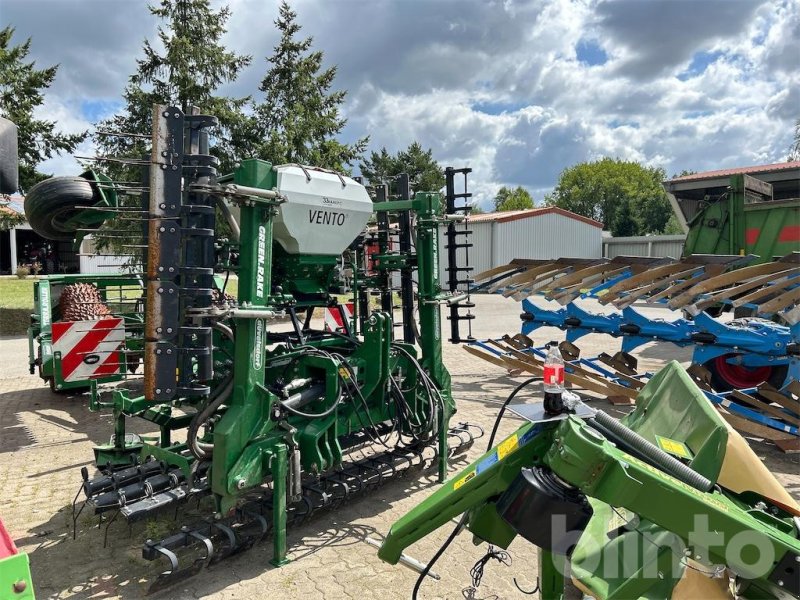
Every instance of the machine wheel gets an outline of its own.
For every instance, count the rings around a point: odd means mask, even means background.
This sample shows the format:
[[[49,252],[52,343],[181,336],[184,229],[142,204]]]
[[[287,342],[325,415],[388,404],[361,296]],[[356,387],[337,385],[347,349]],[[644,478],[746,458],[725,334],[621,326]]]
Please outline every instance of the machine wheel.
[[[767,382],[776,387],[780,388],[785,380],[788,370],[788,365],[752,367],[731,364],[726,361],[737,355],[732,353],[714,358],[703,365],[711,374],[712,387],[718,392],[723,392],[735,389],[743,389],[756,387],[762,383]]]
[[[96,203],[99,199],[91,182],[81,177],[53,177],[35,185],[27,192],[24,205],[26,217],[33,230],[44,238],[55,240],[73,241],[75,229],[65,225],[69,220],[85,210],[75,207],[82,206],[90,206]]]

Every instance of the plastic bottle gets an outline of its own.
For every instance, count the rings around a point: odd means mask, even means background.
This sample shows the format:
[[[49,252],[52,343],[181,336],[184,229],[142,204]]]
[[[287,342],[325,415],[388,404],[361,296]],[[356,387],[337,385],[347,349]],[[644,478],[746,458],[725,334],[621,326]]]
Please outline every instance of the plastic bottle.
[[[556,341],[552,341],[545,346],[548,350],[544,363],[543,376],[545,392],[562,392],[564,389],[564,361]]]
[[[554,414],[561,414],[564,410],[564,406],[562,396],[564,389],[564,381],[565,367],[564,362],[556,341],[552,341],[546,345],[548,352],[545,358],[543,369],[544,397],[544,408],[547,413]]]

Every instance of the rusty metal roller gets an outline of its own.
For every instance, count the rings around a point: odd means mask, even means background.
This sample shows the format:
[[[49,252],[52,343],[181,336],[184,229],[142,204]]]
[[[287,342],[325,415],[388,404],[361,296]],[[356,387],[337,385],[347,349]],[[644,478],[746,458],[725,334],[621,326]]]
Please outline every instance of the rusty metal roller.
[[[74,283],[64,287],[59,300],[59,307],[63,321],[96,320],[111,315],[110,309],[102,299],[97,287],[90,283]]]

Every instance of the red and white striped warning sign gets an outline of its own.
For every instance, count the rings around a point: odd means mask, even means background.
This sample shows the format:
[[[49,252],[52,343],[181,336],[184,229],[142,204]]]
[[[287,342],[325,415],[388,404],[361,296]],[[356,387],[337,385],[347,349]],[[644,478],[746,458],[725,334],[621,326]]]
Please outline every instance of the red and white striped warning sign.
[[[94,320],[52,323],[53,352],[61,352],[61,376],[63,381],[70,382],[98,378],[119,373],[121,360],[119,349],[125,339],[125,330],[122,318],[105,318],[98,320]]]
[[[325,308],[324,325],[325,331],[341,332],[345,331],[345,325],[342,318],[342,314],[343,312],[348,322],[352,327],[353,303],[346,303],[333,307]]]

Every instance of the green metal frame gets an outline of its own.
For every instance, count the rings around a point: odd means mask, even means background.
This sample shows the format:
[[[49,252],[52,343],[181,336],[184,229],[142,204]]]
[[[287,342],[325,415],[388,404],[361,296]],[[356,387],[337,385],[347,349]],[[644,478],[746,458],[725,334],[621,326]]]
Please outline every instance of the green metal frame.
[[[52,380],[54,390],[63,391],[74,389],[87,389],[93,380],[65,381],[62,375],[60,354],[52,349],[52,323],[58,321],[57,300],[62,289],[68,285],[78,283],[91,283],[97,287],[103,299],[107,299],[108,289],[126,287],[143,287],[140,279],[126,275],[84,274],[82,275],[52,275],[44,276],[34,282],[34,311],[31,315],[31,324],[27,330],[29,357],[29,365],[32,374],[37,366],[40,378],[46,381]],[[126,324],[141,325],[144,314],[138,311],[112,310],[112,316],[124,318]],[[133,328],[130,335],[126,334],[126,348],[133,351],[142,349],[141,333]],[[123,377],[122,373],[98,378],[94,381],[101,383],[120,381]]]
[[[701,254],[756,255],[760,262],[768,262],[797,250],[798,244],[797,231],[800,231],[800,199],[774,200],[747,202],[748,190],[762,191],[765,184],[746,175],[739,174],[731,177],[727,196],[711,203],[691,219],[684,247],[684,255]]]
[[[12,600],[34,600],[35,597],[33,583],[31,575],[28,555],[24,553],[17,553],[10,556],[0,559],[0,598]]]
[[[693,547],[694,558],[705,565],[724,564],[750,583],[744,597],[779,597],[783,591],[761,573],[753,573],[749,567],[759,560],[759,546],[745,546],[734,560],[727,556],[725,543],[741,533],[756,534],[774,553],[776,563],[788,555],[800,556],[800,542],[790,511],[753,493],[737,494],[719,488],[707,493],[693,488],[660,469],[625,452],[595,433],[580,419],[570,416],[566,420],[524,425],[452,479],[393,525],[378,554],[383,560],[396,565],[404,549],[464,512],[468,513],[468,528],[477,538],[506,548],[517,534],[499,515],[494,504],[524,467],[543,466],[550,468],[557,476],[589,496],[596,508],[594,526],[587,528],[572,558],[573,572],[591,590],[607,589],[609,598],[663,597],[678,582],[659,569],[660,576],[649,576],[642,571],[610,581],[603,578],[602,565],[595,562],[589,567],[582,563],[588,551],[580,545],[589,536],[601,548],[607,544],[611,510],[600,513],[596,507],[620,507],[638,516],[637,531],[672,532],[690,547],[695,541],[691,536],[698,514],[707,518],[708,531],[724,533],[723,541],[710,542],[706,548]],[[691,466],[715,480],[720,469],[727,429],[679,364],[672,362],[654,378],[642,392],[637,410],[627,418],[627,425],[648,439],[658,431],[694,446],[695,456]],[[563,569],[558,568],[559,557],[541,551],[540,580],[544,600],[563,597]],[[761,501],[772,508],[770,512],[757,508]],[[672,559],[662,553],[658,560]],[[661,590],[654,594],[647,592],[650,588]]]
[[[413,345],[393,342],[392,315],[377,311],[362,319],[362,341],[354,347],[335,335],[307,341],[306,347],[321,348],[344,356],[348,369],[337,359],[280,344],[268,350],[268,317],[286,307],[327,307],[333,300],[329,293],[337,260],[329,257],[287,255],[273,240],[273,222],[279,201],[254,196],[240,204],[239,274],[238,307],[248,310],[248,317],[235,316],[228,321],[236,333],[233,351],[233,391],[206,441],[214,443],[209,478],[219,514],[227,514],[236,507],[245,493],[271,479],[273,500],[273,565],[287,562],[286,522],[287,480],[290,453],[299,450],[304,472],[323,472],[340,465],[344,451],[339,442],[344,436],[364,429],[364,421],[384,422],[395,417],[393,403],[386,400],[390,374],[401,373],[405,382],[402,394],[421,423],[429,418],[414,367],[405,352],[417,359],[439,389],[444,403],[436,418],[438,430],[429,433],[438,440],[440,480],[446,478],[448,422],[456,409],[450,391],[450,377],[442,361],[440,303],[446,299],[438,283],[438,228],[443,208],[439,194],[419,193],[410,201],[375,204],[375,211],[416,211],[417,244],[415,257],[403,256],[393,266],[415,266],[418,270],[420,337],[421,356]],[[182,404],[190,406],[197,401],[176,401],[158,406],[123,390],[114,392],[111,403],[115,417],[115,442],[96,449],[98,463],[125,464],[133,451],[143,458],[151,456],[189,472],[184,445],[173,443],[170,432],[186,425],[186,415],[173,415],[173,408]],[[279,400],[270,389],[281,378],[287,380],[312,374],[326,382],[324,398],[303,409],[315,415],[333,404],[339,392],[339,377],[343,370],[354,374],[367,406],[344,402],[329,416],[311,419],[291,415],[282,423],[270,417]],[[269,190],[277,188],[277,172],[268,161],[244,160],[233,174],[220,178],[219,182]],[[162,439],[131,445],[125,443],[125,415],[139,416],[159,425]],[[356,300],[375,282],[357,274]],[[262,310],[264,318],[252,317]]]

